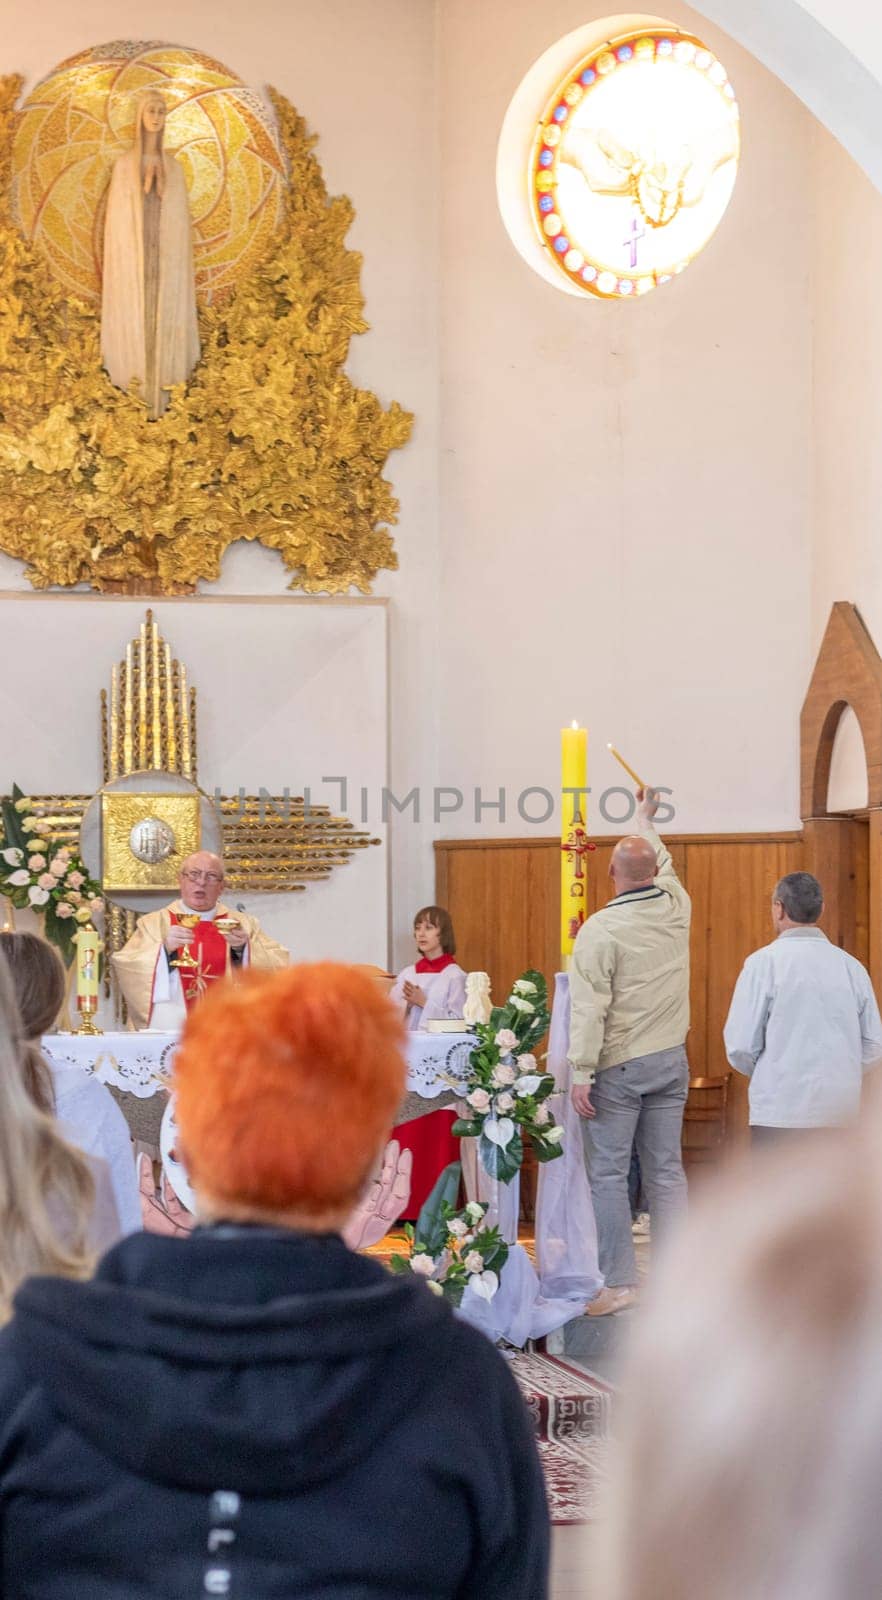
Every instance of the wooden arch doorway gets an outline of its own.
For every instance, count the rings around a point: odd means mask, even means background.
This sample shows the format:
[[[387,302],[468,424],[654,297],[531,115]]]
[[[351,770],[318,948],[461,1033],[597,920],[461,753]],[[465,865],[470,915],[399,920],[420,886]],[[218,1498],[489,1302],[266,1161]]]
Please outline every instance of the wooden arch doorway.
[[[824,885],[826,906],[823,923],[828,936],[868,965],[877,995],[882,997],[882,660],[854,604],[839,602],[833,606],[802,710],[800,726],[801,796],[806,866]],[[867,807],[857,813],[831,813],[827,802],[835,736],[845,708],[851,708],[861,730],[867,768]]]

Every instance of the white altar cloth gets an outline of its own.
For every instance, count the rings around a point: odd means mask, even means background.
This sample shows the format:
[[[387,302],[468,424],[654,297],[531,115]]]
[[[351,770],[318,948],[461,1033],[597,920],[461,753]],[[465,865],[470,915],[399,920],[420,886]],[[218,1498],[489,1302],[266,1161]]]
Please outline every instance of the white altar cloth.
[[[105,1083],[144,1100],[169,1089],[173,1067],[173,1058],[179,1035],[175,1033],[123,1031],[94,1036],[62,1033],[47,1035],[42,1040],[43,1053],[59,1066],[78,1066]],[[413,1032],[407,1038],[407,1090],[430,1100],[449,1092],[451,1086],[442,1075],[456,1078],[458,1070],[466,1065],[474,1040],[471,1034],[441,1034]]]

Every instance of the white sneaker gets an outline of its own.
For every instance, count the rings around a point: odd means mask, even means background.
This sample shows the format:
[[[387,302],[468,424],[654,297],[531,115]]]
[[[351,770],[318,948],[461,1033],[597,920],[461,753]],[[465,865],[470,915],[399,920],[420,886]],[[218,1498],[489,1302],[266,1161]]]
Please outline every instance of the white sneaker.
[[[634,1220],[632,1224],[632,1235],[639,1237],[649,1237],[651,1229],[651,1221],[649,1212],[641,1212]]]

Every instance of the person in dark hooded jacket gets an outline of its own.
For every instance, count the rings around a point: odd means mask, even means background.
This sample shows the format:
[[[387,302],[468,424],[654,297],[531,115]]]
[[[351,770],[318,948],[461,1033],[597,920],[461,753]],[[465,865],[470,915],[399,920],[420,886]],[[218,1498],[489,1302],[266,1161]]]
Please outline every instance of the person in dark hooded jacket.
[[[0,1600],[186,1600],[214,1594],[240,1600],[546,1600],[549,1522],[540,1466],[525,1406],[499,1352],[413,1276],[393,1277],[377,1262],[349,1251],[339,1234],[371,1171],[403,1092],[402,1026],[370,977],[327,963],[259,976],[206,996],[188,1020],[176,1067],[181,1146],[199,1201],[200,1224],[187,1240],[135,1234],[109,1252],[91,1283],[34,1277],[18,1292],[13,1319],[0,1334]]]

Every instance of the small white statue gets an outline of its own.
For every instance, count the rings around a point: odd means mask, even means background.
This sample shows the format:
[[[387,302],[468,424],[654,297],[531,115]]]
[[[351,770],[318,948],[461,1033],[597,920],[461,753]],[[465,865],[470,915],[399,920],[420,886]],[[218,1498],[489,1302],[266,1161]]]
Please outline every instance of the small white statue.
[[[463,1009],[463,1018],[468,1025],[489,1023],[492,1010],[489,975],[485,972],[477,971],[466,974],[466,996]]]

